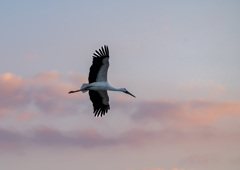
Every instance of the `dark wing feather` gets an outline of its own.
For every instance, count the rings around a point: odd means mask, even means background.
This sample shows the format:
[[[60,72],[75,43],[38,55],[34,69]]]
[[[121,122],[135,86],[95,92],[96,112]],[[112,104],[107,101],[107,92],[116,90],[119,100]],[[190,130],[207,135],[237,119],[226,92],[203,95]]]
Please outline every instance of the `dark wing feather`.
[[[94,110],[93,112],[96,117],[101,116],[101,117],[107,113],[110,108],[109,103],[108,104],[109,99],[107,93],[107,91],[97,91],[89,90],[89,92],[90,100],[91,100],[93,104],[93,108]]]
[[[104,45],[104,47],[101,47],[97,52],[97,49],[93,55],[93,60],[92,64],[90,68],[89,77],[88,76],[89,83],[95,82],[97,81],[97,77],[99,76],[101,81],[107,81],[107,72],[109,65],[108,59],[109,57],[109,53],[108,46]],[[106,59],[107,57],[107,61]],[[100,70],[101,68],[101,72]]]

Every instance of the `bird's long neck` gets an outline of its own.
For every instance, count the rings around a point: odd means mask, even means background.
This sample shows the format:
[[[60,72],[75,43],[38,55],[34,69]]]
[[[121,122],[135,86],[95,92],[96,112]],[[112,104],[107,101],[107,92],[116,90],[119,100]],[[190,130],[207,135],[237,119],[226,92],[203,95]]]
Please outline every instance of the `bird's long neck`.
[[[123,88],[118,88],[112,87],[112,86],[108,84],[108,89],[111,91],[123,91]]]

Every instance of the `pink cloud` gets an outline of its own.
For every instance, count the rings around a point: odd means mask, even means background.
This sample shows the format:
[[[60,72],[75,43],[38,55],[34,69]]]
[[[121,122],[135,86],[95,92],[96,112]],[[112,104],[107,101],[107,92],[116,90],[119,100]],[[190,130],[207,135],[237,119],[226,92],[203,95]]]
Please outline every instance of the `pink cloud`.
[[[12,112],[17,110],[7,108],[5,107],[0,107],[0,118],[5,116],[7,113],[11,113]]]
[[[211,98],[215,99],[220,97],[224,95],[228,90],[224,85],[219,83],[212,80],[197,80],[181,85],[178,88],[179,92],[181,90],[187,91],[188,93],[187,97],[192,97],[194,96],[198,98]]]
[[[80,88],[64,80],[57,71],[52,71],[50,72],[43,72],[32,77],[24,78],[11,73],[5,73],[0,75],[0,91],[1,95],[0,114],[2,116],[8,112],[18,110],[22,113],[26,113],[28,110],[22,108],[27,108],[30,104],[34,104],[37,108],[46,113],[75,112],[80,108],[78,104],[84,100],[90,102],[87,96],[80,94],[68,96],[68,90]],[[114,109],[125,113],[132,116],[133,120],[145,120],[152,119],[167,123],[186,125],[193,125],[208,124],[217,120],[225,116],[230,116],[239,115],[240,106],[239,102],[229,101],[224,101],[220,102],[203,100],[193,100],[181,102],[161,101],[139,101],[134,103],[127,100],[128,98],[117,97],[110,100],[110,102]],[[72,81],[84,82],[86,80],[80,75],[70,73],[64,77],[68,78]],[[17,118],[24,117],[23,115]]]
[[[108,135],[104,136],[97,130],[93,128],[88,128],[77,131],[72,131],[64,132],[52,127],[45,126],[31,127],[32,132],[21,133],[17,131],[10,131],[6,129],[0,129],[0,145],[3,148],[10,148],[15,145],[25,147],[28,145],[39,146],[51,146],[72,147],[79,146],[84,148],[95,147],[107,147],[123,145],[139,147],[138,146],[151,143],[170,144],[174,144],[191,141],[193,137],[195,141],[210,140],[214,141],[227,139],[235,141],[240,141],[240,136],[233,133],[221,133],[212,127],[212,123],[222,119],[228,116],[232,117],[236,116],[240,116],[240,103],[232,101],[220,101],[192,100],[179,102],[169,101],[139,101],[131,102],[122,98],[112,98],[110,102],[112,107],[111,111],[119,112],[130,121],[131,125],[127,127],[121,132],[116,133],[114,136]],[[10,102],[0,106],[0,118],[3,119],[5,113],[15,114],[14,121],[30,121],[39,114],[46,118],[50,113],[59,114],[72,115],[69,113],[78,113],[82,108],[81,103],[90,102],[88,95],[77,94],[70,97],[67,93],[71,88],[75,89],[75,87],[56,72],[41,73],[36,76],[26,78],[15,75],[11,73],[2,74],[0,78],[2,89],[7,89],[8,93],[2,92],[1,100]],[[156,128],[148,129],[148,126],[155,123],[159,126]],[[77,78],[81,82],[86,81],[81,79],[81,75]],[[190,130],[185,130],[185,127],[191,127]],[[68,75],[64,78],[68,79]],[[15,96],[21,96],[20,98]]]
[[[53,83],[59,81],[60,77],[59,73],[57,72],[59,71],[52,71],[48,72],[41,72],[34,76],[35,77],[28,78],[29,83],[34,84],[46,84]]]
[[[190,100],[192,101],[179,102],[157,101],[150,101],[142,102],[139,106],[137,110],[132,117],[135,120],[144,120],[149,119],[166,123],[166,122],[184,126],[187,125],[193,126],[205,124],[209,124],[226,116],[240,116],[240,102],[226,101],[218,102],[214,101],[198,100]]]
[[[14,132],[4,129],[0,128],[0,154],[2,150],[2,152],[10,151],[14,151],[12,150],[16,151],[20,146],[21,148],[22,142],[18,139],[21,139],[21,135],[18,134]]]
[[[67,73],[66,77],[67,75],[67,77],[70,81],[71,82],[74,84],[78,85],[80,89],[81,83],[89,81],[88,80],[88,75],[84,75],[72,72],[68,72],[70,73]]]
[[[17,142],[3,142],[1,143],[0,144],[0,151],[5,152],[12,151],[17,149],[20,147],[15,143]]]
[[[78,132],[71,133],[73,132],[64,133],[56,129],[50,127],[44,126],[39,126],[28,133],[30,134],[22,133],[21,133],[17,131],[10,131],[6,129],[1,129],[0,127],[0,150],[2,146],[2,148],[7,150],[10,146],[19,146],[23,147],[34,146],[54,146],[59,147],[57,146],[66,147],[81,147],[85,148],[94,147],[109,146],[117,144],[116,139],[114,139],[106,138],[102,136],[96,131],[92,129],[86,129]],[[14,149],[14,147],[11,147],[12,148]]]
[[[78,108],[77,107],[80,101],[81,101],[82,95],[73,95],[69,96],[68,91],[80,88],[73,85],[72,84],[61,79],[61,77],[57,71],[51,71],[53,72],[48,72],[40,73],[37,75],[33,77],[28,79],[30,87],[32,97],[33,101],[38,108],[42,111],[43,111],[47,113],[63,113],[76,112]],[[65,76],[69,78],[69,75]],[[78,81],[81,82],[81,80]]]
[[[191,131],[186,131],[179,129],[173,129],[151,130],[146,130],[138,128],[134,129],[128,129],[128,130],[116,135],[107,137],[98,132],[97,130],[92,128],[88,128],[81,130],[67,131],[65,132],[49,126],[39,126],[34,128],[30,131],[23,133],[19,131],[11,131],[7,129],[0,129],[0,146],[10,146],[10,144],[19,148],[25,148],[30,146],[39,147],[51,147],[72,148],[76,147],[85,148],[95,148],[123,146],[137,147],[146,146],[150,144],[154,146],[183,146],[187,144],[196,146],[194,145],[204,142],[204,143],[209,142],[211,145],[210,147],[216,147],[216,145],[220,145],[224,144],[226,140],[233,141],[236,143],[240,142],[240,138],[239,134],[232,133],[220,133],[220,131],[215,129],[211,129],[204,130],[200,128],[196,128]],[[191,163],[197,163],[204,160],[208,161],[212,157],[207,156],[197,155],[190,155],[186,160]],[[215,143],[214,146],[210,143]]]
[[[30,110],[25,112],[21,112],[16,116],[15,120],[18,121],[27,121],[31,120],[34,116],[35,115],[37,114],[32,110]]]
[[[15,110],[22,107],[29,102],[29,98],[26,94],[25,84],[23,78],[21,78],[21,77],[11,73],[3,73],[5,74],[0,74],[0,101],[1,99],[0,108],[0,115],[2,115],[2,116],[8,113],[13,110]]]
[[[216,155],[204,154],[193,154],[195,155],[190,155],[186,158],[185,162],[186,160],[186,163],[203,164],[207,164],[212,161],[213,161],[214,157],[216,157]]]
[[[3,73],[5,74],[0,74],[0,91],[1,95],[7,95],[7,94],[16,92],[22,89],[24,85],[23,80],[21,77],[11,73]]]
[[[12,73],[8,73],[0,74],[0,101],[1,99],[0,108],[0,118],[9,113],[18,112],[18,115],[16,119],[20,120],[26,119],[31,117],[28,112],[28,117],[26,113],[29,107],[34,104],[39,110],[49,113],[56,113],[72,111],[74,112],[78,109],[77,107],[82,95],[72,95],[71,97],[68,95],[68,91],[79,88],[66,81],[62,80],[60,74],[56,71],[52,71],[48,72],[43,72],[31,77],[23,78],[25,77],[18,76]],[[69,75],[64,76],[68,77]]]
[[[88,148],[101,147],[109,147],[113,146],[124,145],[137,146],[150,141],[154,139],[161,138],[161,133],[143,131],[141,130],[133,130],[125,132],[124,133],[114,137],[104,137],[98,132],[94,129],[85,129],[77,131],[63,132],[48,126],[39,126],[33,129],[27,133],[23,133],[18,131],[12,131],[5,129],[0,129],[0,135],[1,137],[0,142],[0,146],[11,146],[7,144],[24,147],[33,146],[51,146],[59,147],[59,146],[67,148],[76,147]]]

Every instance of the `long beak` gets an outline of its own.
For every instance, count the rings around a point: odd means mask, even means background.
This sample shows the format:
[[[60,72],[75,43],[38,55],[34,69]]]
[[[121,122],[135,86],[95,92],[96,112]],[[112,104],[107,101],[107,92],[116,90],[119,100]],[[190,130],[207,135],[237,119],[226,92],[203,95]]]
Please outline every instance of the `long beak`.
[[[127,91],[125,93],[130,95],[136,98],[134,95]]]

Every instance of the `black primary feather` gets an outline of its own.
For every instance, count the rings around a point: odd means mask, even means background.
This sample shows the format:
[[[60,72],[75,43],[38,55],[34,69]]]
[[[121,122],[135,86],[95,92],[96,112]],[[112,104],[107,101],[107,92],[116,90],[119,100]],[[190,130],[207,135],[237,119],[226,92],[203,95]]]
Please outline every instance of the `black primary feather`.
[[[93,112],[96,117],[101,116],[101,117],[107,113],[110,108],[110,106],[108,105],[103,104],[103,99],[98,92],[93,90],[89,90],[89,92],[90,100],[92,101],[94,110]]]
[[[109,53],[108,46],[104,45],[104,47],[101,47],[97,52],[97,49],[93,55],[93,60],[92,64],[90,68],[89,77],[88,76],[89,83],[95,82],[99,71],[103,63],[102,62],[103,59],[107,57],[109,57]]]

